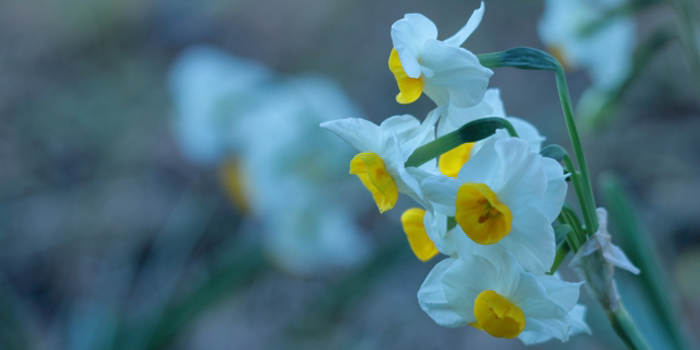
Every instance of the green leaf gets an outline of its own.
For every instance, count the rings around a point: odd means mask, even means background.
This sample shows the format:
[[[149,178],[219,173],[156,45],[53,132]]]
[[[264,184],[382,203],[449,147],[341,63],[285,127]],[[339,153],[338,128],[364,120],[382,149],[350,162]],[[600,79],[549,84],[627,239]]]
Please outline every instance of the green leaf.
[[[561,161],[564,157],[568,156],[568,154],[566,150],[562,147],[556,144],[552,144],[543,148],[540,152],[542,156],[554,159],[558,161]]]
[[[481,64],[488,68],[511,67],[520,69],[535,70],[557,70],[560,66],[558,62],[554,57],[543,51],[525,47],[517,47],[501,52],[478,55]]]
[[[560,242],[565,241],[566,236],[571,232],[573,231],[572,227],[567,224],[561,224],[554,227],[554,228],[557,245],[561,244],[560,243]]]
[[[505,118],[493,117],[479,119],[468,123],[458,129],[416,149],[407,160],[405,164],[406,167],[417,167],[465,143],[474,142],[484,139],[494,134],[497,129],[506,129],[511,136],[518,137],[514,128]]]
[[[643,272],[639,275],[644,285],[644,290],[651,301],[656,312],[678,349],[688,349],[687,336],[680,321],[680,314],[677,301],[671,283],[663,270],[662,263],[657,253],[651,236],[637,214],[630,198],[619,177],[610,172],[600,175],[600,182],[610,215],[610,223],[616,228],[615,233],[619,233],[619,237],[623,239],[623,245],[629,258]]]

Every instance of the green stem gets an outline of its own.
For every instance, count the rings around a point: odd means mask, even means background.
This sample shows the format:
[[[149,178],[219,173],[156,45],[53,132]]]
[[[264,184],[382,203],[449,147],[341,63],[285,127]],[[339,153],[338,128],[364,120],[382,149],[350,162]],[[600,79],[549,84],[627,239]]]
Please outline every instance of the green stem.
[[[591,235],[597,231],[598,227],[597,217],[595,211],[595,203],[590,178],[584,153],[579,134],[575,123],[573,111],[564,70],[561,65],[557,65],[555,72],[556,81],[568,131],[571,139],[573,149],[579,168],[582,196],[578,197],[581,204],[581,209],[584,214],[584,218],[588,234]]]
[[[607,310],[606,313],[611,324],[614,330],[627,346],[629,349],[640,350],[651,350],[645,339],[636,326],[633,320],[621,302],[618,309],[614,311]]]
[[[679,19],[677,22],[680,29],[680,37],[683,48],[687,58],[689,67],[700,89],[700,50],[697,33],[697,23],[695,23],[694,16],[697,16],[697,9],[687,0],[669,0]]]
[[[587,231],[591,234],[588,228],[594,226],[595,214],[595,210],[591,210],[590,206],[584,203],[583,199],[585,199],[587,195],[586,191],[585,186],[581,178],[581,174],[576,170],[572,161],[568,155],[563,158],[563,162],[566,169],[570,174],[570,179],[573,185],[577,198],[579,198],[579,203],[581,206],[581,211],[583,215],[584,222],[586,225]]]

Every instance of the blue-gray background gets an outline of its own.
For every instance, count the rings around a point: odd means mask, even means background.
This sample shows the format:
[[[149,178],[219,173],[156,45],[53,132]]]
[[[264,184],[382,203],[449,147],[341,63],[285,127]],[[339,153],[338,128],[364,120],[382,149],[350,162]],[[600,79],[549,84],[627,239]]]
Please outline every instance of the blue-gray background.
[[[210,43],[238,56],[255,59],[282,74],[320,72],[338,80],[353,101],[376,123],[394,114],[410,113],[422,118],[433,106],[427,98],[407,107],[395,103],[396,84],[387,68],[391,24],[408,12],[421,12],[436,22],[443,39],[462,26],[479,3],[474,1],[267,0],[263,1],[3,0],[0,4],[0,258],[3,322],[11,325],[0,331],[3,339],[35,349],[80,349],[111,348],[140,324],[139,312],[159,302],[176,303],[214,277],[222,243],[235,240],[241,217],[220,193],[214,172],[190,164],[179,151],[171,129],[173,107],[165,86],[169,67],[180,52],[193,44]],[[307,318],[306,307],[329,293],[347,274],[321,278],[298,278],[272,270],[257,272],[198,309],[159,347],[179,349],[227,349],[328,348],[332,349],[522,348],[518,341],[496,340],[471,328],[449,329],[438,326],[419,308],[415,294],[434,262],[422,263],[411,257],[407,243],[399,261],[349,304],[319,327]],[[624,178],[660,255],[669,281],[668,293],[680,295],[682,324],[700,332],[700,215],[700,88],[694,85],[679,45],[674,42],[657,55],[624,96],[619,117],[603,129],[582,136],[594,179],[602,170],[614,170]],[[550,141],[570,148],[552,74],[502,68],[493,77],[489,86],[500,87],[508,114],[531,120]],[[464,46],[476,53],[499,51],[515,46],[542,48],[535,29],[543,7],[542,1],[489,0],[482,24]],[[164,258],[165,264],[182,264],[182,271],[175,280],[147,274],[149,257],[165,229],[175,231],[168,239],[188,241],[188,230],[197,233],[192,252],[183,260]],[[588,298],[582,298],[589,305],[593,336],[576,336],[567,347],[584,349],[622,347],[610,330],[599,307]],[[373,239],[380,247],[402,234],[393,213],[362,218]],[[663,5],[638,15],[640,38],[674,17],[669,8]],[[205,224],[197,221],[198,208],[181,207],[183,194],[192,196],[192,189],[214,212]],[[574,102],[590,82],[582,71],[568,75]],[[142,280],[173,285],[167,297],[159,295]],[[558,348],[563,345],[553,342],[532,348]],[[632,302],[630,310],[643,308]],[[374,205],[367,194],[366,205]]]

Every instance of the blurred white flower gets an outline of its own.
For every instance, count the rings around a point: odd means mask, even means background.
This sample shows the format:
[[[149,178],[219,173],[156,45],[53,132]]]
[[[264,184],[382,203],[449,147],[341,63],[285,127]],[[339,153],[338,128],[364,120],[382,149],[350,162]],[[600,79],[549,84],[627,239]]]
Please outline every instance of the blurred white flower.
[[[480,64],[478,59],[472,52],[460,47],[479,25],[484,13],[483,1],[480,8],[474,12],[464,27],[451,37],[443,41],[437,40],[438,32],[435,24],[422,14],[407,14],[392,25],[391,32],[393,47],[389,60],[389,67],[396,79],[400,92],[397,96],[397,102],[407,104],[416,101],[424,91],[438,106],[450,104],[460,107],[470,107],[475,105],[483,98],[489,79],[493,72]]]
[[[218,163],[224,159],[235,141],[228,138],[228,131],[250,111],[256,109],[265,99],[263,86],[269,82],[273,75],[268,69],[256,62],[231,56],[213,47],[202,46],[188,49],[181,54],[171,68],[169,76],[169,88],[175,108],[174,130],[183,153],[190,161],[202,164]]]
[[[483,330],[495,337],[504,338],[519,338],[526,344],[541,342],[555,337],[566,342],[572,333],[581,331],[584,310],[575,307],[578,300],[580,283],[565,282],[555,276],[533,274],[526,271],[507,253],[503,253],[496,259],[490,260],[477,255],[457,258],[448,258],[437,264],[426,278],[418,293],[418,298],[422,309],[438,324],[447,327],[457,327],[467,325]],[[573,323],[571,317],[576,317]]]
[[[427,177],[422,183],[423,192],[436,214],[455,217],[458,226],[452,233],[453,238],[460,236],[459,231],[464,232],[469,239],[456,238],[453,243],[458,244],[454,248],[460,257],[472,254],[488,255],[499,254],[503,251],[511,253],[526,270],[535,273],[544,273],[550,269],[555,255],[555,238],[551,224],[559,214],[565,198],[567,187],[562,167],[556,161],[533,152],[525,141],[508,136],[504,130],[497,130],[495,135],[487,139],[481,148],[461,169],[456,179],[440,175]]]
[[[343,155],[351,156],[351,152],[331,135],[318,131],[318,124],[334,117],[357,118],[363,116],[337,84],[324,77],[314,76],[275,77],[270,71],[256,63],[231,56],[210,47],[188,49],[175,63],[171,73],[170,86],[176,109],[175,132],[183,153],[194,163],[220,166],[222,186],[234,203],[246,212],[248,219],[259,221],[264,231],[263,238],[270,258],[283,269],[298,274],[320,273],[334,268],[348,268],[366,261],[373,248],[357,224],[353,199]],[[336,200],[341,195],[345,200]]]
[[[372,246],[357,224],[351,207],[347,204],[339,201],[323,188],[318,186],[312,181],[302,181],[292,179],[280,183],[272,190],[276,190],[281,198],[286,199],[287,203],[283,210],[274,210],[261,221],[267,232],[265,241],[271,258],[281,269],[300,275],[307,275],[342,268],[357,266],[365,262],[372,252]]]
[[[632,59],[636,37],[636,30],[634,20],[631,16],[619,15],[600,23],[601,18],[608,12],[626,4],[628,0],[546,0],[544,13],[539,23],[538,30],[541,40],[551,53],[566,67],[574,68],[582,67],[588,70],[594,85],[603,90],[609,90],[616,87],[628,74],[632,66]],[[599,27],[590,29],[594,25]]]

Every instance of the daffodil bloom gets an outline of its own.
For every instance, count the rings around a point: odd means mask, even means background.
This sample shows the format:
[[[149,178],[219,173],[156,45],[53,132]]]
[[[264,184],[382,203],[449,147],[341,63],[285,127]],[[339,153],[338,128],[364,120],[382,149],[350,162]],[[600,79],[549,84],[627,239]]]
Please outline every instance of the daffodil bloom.
[[[541,145],[545,138],[540,135],[536,127],[526,121],[519,118],[507,116],[500,95],[500,90],[496,88],[492,88],[487,90],[482,101],[470,108],[460,108],[450,105],[447,109],[446,116],[441,119],[437,129],[439,137],[456,130],[465,124],[480,119],[490,117],[497,117],[506,119],[514,128],[520,138],[529,144],[533,152],[539,152],[541,149]],[[485,140],[478,142],[466,143],[440,156],[438,164],[441,173],[447,176],[456,177],[460,169],[469,159],[473,154],[477,152]]]
[[[556,161],[533,152],[525,141],[508,136],[504,130],[497,130],[462,168],[456,178],[438,175],[429,177],[422,182],[423,193],[437,214],[454,216],[458,226],[454,230],[461,230],[470,240],[458,240],[455,249],[459,256],[474,254],[499,254],[503,251],[510,252],[526,270],[535,273],[544,273],[550,269],[555,255],[555,238],[551,224],[559,214],[567,191],[563,169]]]
[[[438,106],[450,103],[460,107],[470,107],[475,105],[483,98],[489,79],[493,72],[480,64],[478,59],[472,52],[460,47],[479,25],[484,13],[483,1],[480,8],[473,13],[466,25],[451,37],[443,41],[437,40],[438,33],[436,25],[422,14],[407,14],[392,25],[391,34],[393,45],[389,60],[389,67],[396,79],[400,92],[397,96],[397,103],[406,104],[414,102],[425,92]]]
[[[507,252],[492,260],[477,255],[446,259],[435,265],[423,283],[418,293],[419,305],[437,324],[448,327],[458,327],[468,325],[484,331],[495,337],[512,339],[517,337],[526,344],[537,343],[553,338],[567,341],[570,335],[576,332],[588,330],[582,319],[586,309],[575,308],[579,295],[580,283],[565,282],[555,276],[533,274],[526,271]],[[572,323],[572,316],[578,318]]]
[[[434,139],[434,125],[439,114],[433,110],[422,124],[415,117],[408,115],[394,116],[385,120],[379,126],[369,121],[362,119],[348,119],[336,120],[322,123],[321,127],[330,130],[360,152],[350,161],[350,173],[358,176],[362,183],[371,193],[380,212],[384,212],[393,208],[397,201],[399,192],[404,193],[420,201],[423,197],[418,180],[408,173],[404,164],[410,154],[418,147]]]
[[[636,39],[634,18],[622,15],[607,19],[604,23],[600,23],[602,17],[608,12],[626,4],[628,0],[546,0],[544,13],[539,23],[538,30],[541,40],[553,55],[566,67],[571,68],[582,67],[587,69],[595,86],[603,90],[614,88],[629,74],[632,64],[632,58]],[[590,28],[596,24],[597,28]]]

